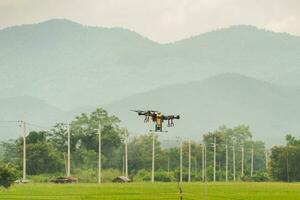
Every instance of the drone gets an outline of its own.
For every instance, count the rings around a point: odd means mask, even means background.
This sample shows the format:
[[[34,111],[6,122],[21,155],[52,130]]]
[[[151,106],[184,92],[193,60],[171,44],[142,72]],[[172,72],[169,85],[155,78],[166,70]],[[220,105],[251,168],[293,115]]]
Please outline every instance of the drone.
[[[180,119],[180,116],[178,115],[164,115],[159,111],[149,110],[145,111],[141,110],[131,110],[134,112],[138,113],[138,115],[142,115],[145,116],[144,122],[146,123],[150,122],[150,120],[155,123],[155,132],[163,132],[162,125],[164,121],[168,121],[168,127],[173,127],[174,125],[174,119]]]

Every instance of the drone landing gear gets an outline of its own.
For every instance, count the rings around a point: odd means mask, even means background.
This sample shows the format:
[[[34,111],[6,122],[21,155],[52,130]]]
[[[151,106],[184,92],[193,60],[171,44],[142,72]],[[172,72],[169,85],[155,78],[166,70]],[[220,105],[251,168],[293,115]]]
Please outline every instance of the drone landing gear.
[[[167,133],[169,131],[163,131],[162,128],[163,127],[155,126],[155,132],[166,132]]]
[[[174,127],[174,124],[173,119],[169,119],[168,122],[168,127]]]
[[[162,127],[160,127],[156,125],[155,128],[155,132],[162,132]]]
[[[144,123],[145,122],[146,123],[150,121],[150,117],[147,115],[145,115]]]

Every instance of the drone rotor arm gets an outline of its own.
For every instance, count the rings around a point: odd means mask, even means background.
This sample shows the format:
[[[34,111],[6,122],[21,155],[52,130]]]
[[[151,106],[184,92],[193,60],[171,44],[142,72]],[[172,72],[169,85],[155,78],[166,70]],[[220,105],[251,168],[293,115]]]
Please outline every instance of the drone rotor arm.
[[[174,116],[176,115],[163,115],[163,120],[167,120],[168,122],[168,127],[174,127],[174,119],[180,119],[180,116],[178,115]]]

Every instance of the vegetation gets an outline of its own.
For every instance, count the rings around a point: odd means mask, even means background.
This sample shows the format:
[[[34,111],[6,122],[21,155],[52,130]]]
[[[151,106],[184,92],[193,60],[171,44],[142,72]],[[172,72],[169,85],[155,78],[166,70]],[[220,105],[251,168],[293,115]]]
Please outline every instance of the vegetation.
[[[300,164],[300,139],[298,140],[294,137],[291,135],[287,135],[286,139],[288,143],[284,146],[276,146],[272,147],[271,152],[271,160],[270,165],[271,167],[270,172],[274,180],[291,182],[300,181],[300,170],[299,172]]]
[[[17,178],[18,174],[18,173],[14,167],[10,165],[6,164],[8,165],[4,165],[0,166],[0,186],[7,188],[11,186]]]
[[[300,181],[299,169],[300,141],[290,135],[287,136],[287,146],[274,146],[271,150],[270,160],[267,164],[265,155],[266,147],[262,141],[254,141],[249,126],[242,125],[231,128],[222,126],[217,130],[204,134],[202,145],[191,140],[191,181],[203,181],[203,173],[202,169],[203,165],[204,143],[206,147],[206,174],[208,182],[213,180],[213,171],[214,151],[213,144],[216,140],[216,181],[226,181],[226,145],[228,153],[228,180],[234,180],[233,171],[234,167],[233,154],[235,158],[236,181],[253,181],[258,182],[274,180],[279,181]],[[99,108],[89,114],[84,113],[76,117],[70,124],[71,136],[71,155],[72,175],[78,177],[80,182],[92,183],[97,181],[98,155],[98,147],[99,137],[96,132],[101,127],[102,163],[102,182],[110,182],[117,176],[124,174],[124,143],[126,130],[119,127],[120,120],[116,116],[111,116],[103,109]],[[56,124],[50,132],[40,131],[31,131],[26,138],[27,146],[27,173],[34,182],[48,182],[56,176],[66,175],[67,130],[68,126],[64,124]],[[128,144],[129,176],[133,181],[149,181],[151,176],[152,158],[152,135],[141,135],[133,138]],[[179,143],[167,147],[162,145],[156,136],[155,141],[155,180],[162,182],[179,181],[179,164],[180,154]],[[22,168],[22,138],[3,142],[0,146],[1,150],[0,163],[9,164],[21,172]],[[189,141],[182,141],[183,161],[183,181],[188,181],[188,167]],[[253,174],[251,174],[252,151],[253,149]],[[244,155],[244,163],[241,162]]]
[[[73,184],[67,185],[39,184],[17,185],[8,191],[0,192],[0,199],[12,199],[16,200],[27,199],[33,200],[42,199],[48,199],[67,200],[71,199],[78,200],[93,200],[97,199],[106,200],[114,200],[125,199],[136,200],[171,199],[179,199],[178,188],[177,183],[158,183],[154,184],[148,183],[131,183],[129,184],[104,184],[100,185],[94,184]],[[188,184],[181,184],[183,192],[183,199],[188,200],[199,200],[203,199],[216,200],[224,199],[263,200],[274,200],[291,199],[296,200],[300,199],[300,184],[272,183],[217,183],[215,184],[192,183]]]

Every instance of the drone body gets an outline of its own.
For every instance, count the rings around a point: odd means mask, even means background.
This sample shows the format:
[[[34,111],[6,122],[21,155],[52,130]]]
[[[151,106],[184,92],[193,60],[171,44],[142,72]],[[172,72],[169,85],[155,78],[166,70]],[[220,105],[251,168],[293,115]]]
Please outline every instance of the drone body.
[[[146,123],[152,121],[155,123],[155,131],[158,132],[158,131],[161,132],[163,131],[162,126],[163,128],[163,123],[164,121],[168,121],[168,127],[173,127],[174,125],[173,119],[180,119],[180,116],[178,115],[163,115],[161,112],[157,111],[150,110],[146,111],[138,110],[131,110],[138,113],[138,115],[142,115],[145,116],[144,122]]]

